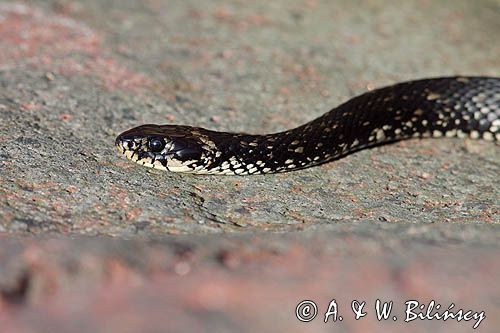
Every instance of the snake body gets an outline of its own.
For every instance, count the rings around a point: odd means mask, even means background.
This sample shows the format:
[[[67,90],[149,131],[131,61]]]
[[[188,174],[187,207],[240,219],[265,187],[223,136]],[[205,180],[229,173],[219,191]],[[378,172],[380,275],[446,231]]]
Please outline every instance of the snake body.
[[[351,99],[314,120],[296,128],[274,134],[256,135],[212,131],[203,128],[177,125],[144,125],[133,128],[119,135],[115,142],[117,149],[128,158],[145,166],[177,172],[205,174],[228,174],[241,175],[275,173],[301,169],[331,161],[365,148],[414,137],[467,137],[492,141],[500,141],[500,78],[488,77],[445,77],[404,82],[367,92]]]

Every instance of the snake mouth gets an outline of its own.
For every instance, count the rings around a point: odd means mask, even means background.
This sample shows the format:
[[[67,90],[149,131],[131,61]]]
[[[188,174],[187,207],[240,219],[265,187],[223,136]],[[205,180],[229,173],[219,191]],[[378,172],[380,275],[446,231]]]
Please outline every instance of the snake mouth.
[[[121,143],[122,142],[117,142],[119,141],[115,142],[115,147],[118,151],[120,154],[124,154],[125,153],[125,149]]]
[[[133,149],[136,144],[132,144],[130,140],[124,140],[119,137],[115,140],[115,147],[121,155],[125,155],[128,159],[132,160],[137,163],[137,155],[138,151],[137,149]],[[136,158],[135,160],[134,158],[134,154]]]
[[[122,135],[120,135],[116,137],[115,142],[115,147],[121,154],[125,154],[125,152],[127,149],[126,143],[128,145],[124,139],[123,140]]]
[[[151,153],[136,152],[138,151],[124,149],[121,145],[117,145],[117,150],[128,159],[140,165],[150,168],[166,170],[169,170],[167,163],[167,159],[163,158],[158,158],[158,156],[151,155]]]
[[[115,146],[119,153],[123,155],[128,159],[133,161],[137,163],[139,163],[140,156],[140,149],[141,145],[140,142],[136,142],[136,140],[132,139],[126,139],[121,137],[123,136],[118,136],[115,141]]]

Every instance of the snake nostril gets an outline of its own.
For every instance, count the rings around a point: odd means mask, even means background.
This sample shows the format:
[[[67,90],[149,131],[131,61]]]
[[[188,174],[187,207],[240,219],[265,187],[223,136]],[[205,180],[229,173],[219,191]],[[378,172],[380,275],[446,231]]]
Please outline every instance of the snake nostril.
[[[135,142],[132,140],[123,140],[125,139],[118,140],[117,138],[116,143],[116,145],[121,147],[125,150],[133,150],[135,147]]]
[[[136,144],[135,143],[135,142],[131,140],[129,141],[125,141],[124,145],[126,149],[132,150],[135,149]]]

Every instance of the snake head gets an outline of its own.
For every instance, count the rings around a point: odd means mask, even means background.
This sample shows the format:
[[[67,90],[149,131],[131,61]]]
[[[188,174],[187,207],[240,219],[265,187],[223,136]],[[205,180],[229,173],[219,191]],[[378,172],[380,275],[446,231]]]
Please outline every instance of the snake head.
[[[118,151],[134,162],[148,167],[178,172],[193,172],[210,164],[210,157],[212,154],[212,149],[205,139],[199,128],[184,126],[162,125],[147,124],[133,128],[119,135],[115,141],[115,145]]]

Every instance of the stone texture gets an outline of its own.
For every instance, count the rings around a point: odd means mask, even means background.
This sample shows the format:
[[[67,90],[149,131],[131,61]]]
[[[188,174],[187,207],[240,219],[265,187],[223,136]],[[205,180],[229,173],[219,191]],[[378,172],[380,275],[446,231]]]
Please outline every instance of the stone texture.
[[[364,151],[324,166],[282,175],[243,177],[194,177],[150,171],[118,157],[113,146],[114,137],[121,131],[143,123],[182,123],[215,129],[264,133],[292,127],[314,118],[355,95],[378,86],[414,78],[455,74],[500,75],[500,1],[418,1],[290,1],[254,2],[232,1],[36,1],[0,2],[0,234],[0,331],[5,332],[107,332],[220,331],[332,331],[332,326],[317,319],[311,324],[299,323],[293,316],[295,305],[303,298],[317,299],[322,308],[333,297],[345,308],[352,299],[366,299],[371,305],[377,297],[399,301],[414,298],[486,311],[487,318],[479,328],[492,333],[499,324],[500,298],[498,257],[500,232],[499,151],[496,144],[453,139],[414,140]],[[337,324],[345,331],[470,331],[470,322],[379,323],[371,317],[357,321],[349,317]]]

